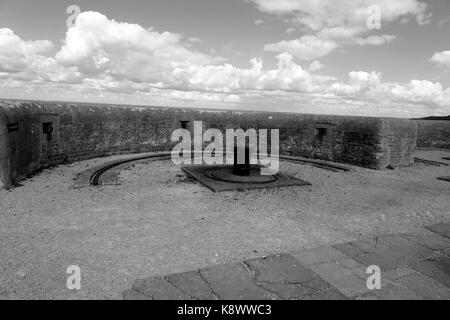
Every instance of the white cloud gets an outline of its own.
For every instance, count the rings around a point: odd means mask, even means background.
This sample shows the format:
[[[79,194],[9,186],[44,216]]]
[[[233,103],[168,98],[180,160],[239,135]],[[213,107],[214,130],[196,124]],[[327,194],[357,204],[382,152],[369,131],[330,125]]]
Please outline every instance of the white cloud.
[[[296,29],[292,27],[288,27],[290,28],[286,29],[286,33],[289,34],[293,34],[296,30]]]
[[[419,22],[423,22],[427,16],[427,9],[426,4],[418,0],[398,0],[394,1],[382,0],[359,0],[345,1],[345,5],[340,1],[318,0],[249,0],[256,4],[261,11],[277,15],[286,15],[290,17],[293,23],[304,26],[312,30],[319,31],[326,27],[345,26],[365,26],[368,16],[367,9],[371,6],[378,6],[382,14],[382,21],[389,22],[396,20],[403,17],[415,16]]]
[[[357,37],[349,38],[347,37],[356,33],[352,30],[343,28],[335,28],[331,29],[326,29],[317,35],[305,35],[298,39],[290,40],[283,40],[277,43],[266,44],[264,48],[266,51],[277,52],[286,52],[302,60],[313,60],[328,55],[336,49],[346,44],[365,46],[366,45],[379,46],[393,41],[396,37],[392,35],[370,36],[366,38]]]
[[[266,45],[266,50],[278,52],[286,51],[301,59],[307,60],[314,59],[330,54],[334,50],[345,45],[370,45],[379,46],[396,40],[394,35],[368,35],[370,31],[367,26],[367,21],[371,14],[367,9],[372,6],[377,6],[381,12],[381,25],[404,18],[415,17],[420,24],[425,23],[429,18],[426,4],[418,0],[398,0],[394,1],[382,0],[359,0],[345,1],[344,5],[341,1],[316,0],[249,0],[255,3],[261,11],[280,16],[290,21],[293,27],[308,30],[309,34],[299,39],[282,41]]]
[[[25,41],[16,35],[14,33],[11,29],[5,28],[0,28],[0,71],[4,71],[15,72],[24,70],[37,63],[41,63],[46,58],[41,54],[43,54],[53,49],[53,43],[47,40]]]
[[[431,59],[429,60],[439,65],[441,65],[447,68],[450,68],[450,50],[446,51],[444,51],[435,53]]]
[[[171,98],[179,100],[210,102],[227,103],[237,103],[241,102],[239,96],[231,94],[215,94],[196,91],[179,91],[173,90],[167,95]]]
[[[448,17],[441,19],[438,23],[438,28],[440,29],[446,24],[450,22],[450,14]]]
[[[45,56],[53,49],[53,43],[47,40],[27,41],[22,39],[10,29],[6,28],[0,28],[0,71],[6,72],[11,79],[27,81],[53,81],[74,82],[79,81],[81,74],[74,68],[67,68],[58,64],[54,58]]]
[[[185,87],[191,90],[201,90],[223,92],[238,92],[246,90],[257,90],[262,91],[281,90],[307,92],[312,92],[319,89],[323,84],[332,78],[326,77],[322,77],[313,75],[306,71],[299,65],[293,62],[293,58],[290,54],[282,53],[277,56],[278,64],[276,69],[268,70],[263,70],[263,61],[257,58],[251,59],[251,69],[246,69],[236,68],[230,64],[220,65],[196,66],[192,66],[188,68],[178,68],[173,71],[173,81],[179,86]]]
[[[120,77],[142,81],[155,82],[163,81],[167,76],[167,72],[178,67],[186,67],[194,65],[203,65],[216,62],[220,59],[192,50],[189,46],[182,43],[181,35],[168,32],[160,33],[151,29],[147,30],[136,24],[116,22],[97,12],[83,12],[77,18],[76,25],[68,30],[62,48],[56,55],[56,60],[64,66],[74,66],[87,75],[93,75],[107,73],[115,77]]]
[[[313,35],[305,35],[298,39],[288,41],[284,40],[277,43],[268,44],[263,48],[267,51],[278,52],[286,52],[302,60],[311,60],[319,58],[328,54],[338,47],[338,44],[334,41],[325,39],[321,39]]]
[[[335,26],[333,27],[325,28],[321,30],[317,34],[319,37],[327,39],[333,39],[342,41],[343,40],[350,39],[354,37],[358,34],[364,32],[364,29],[360,27],[356,26]]]
[[[361,46],[370,45],[376,46],[380,46],[393,41],[396,39],[396,36],[390,35],[386,35],[378,36],[374,35],[366,38],[359,38],[355,39],[355,43]]]
[[[254,24],[256,25],[260,25],[264,24],[264,21],[260,19],[256,19],[258,20],[254,20]]]
[[[372,89],[376,89],[381,82],[381,74],[377,73],[373,71],[369,73],[362,71],[353,71],[349,73],[349,79],[348,83],[334,83],[331,87],[331,91],[337,94],[346,96],[349,95],[361,95],[365,91]]]
[[[224,59],[215,57],[190,49],[189,38],[184,45],[180,35],[167,32],[160,33],[152,29],[147,30],[136,24],[116,22],[97,12],[83,12],[79,16],[74,27],[68,30],[63,45],[53,58],[35,54],[49,50],[46,42],[34,42],[26,43],[10,31],[4,33],[16,41],[24,53],[16,56],[5,55],[4,59],[8,58],[8,65],[19,64],[25,55],[30,62],[22,67],[23,71],[20,75],[10,73],[10,78],[20,81],[63,82],[78,83],[81,90],[131,93],[136,92],[145,93],[157,89],[175,91],[169,96],[186,97],[187,101],[198,97],[208,101],[239,102],[234,92],[239,93],[246,90],[258,90],[267,91],[280,90],[310,92],[320,89],[321,84],[333,78],[312,75],[293,61],[292,55],[283,52],[277,56],[278,64],[275,69],[263,70],[263,60],[257,58],[251,59],[251,69],[238,68],[228,63],[223,63]],[[11,48],[12,44],[2,41]],[[192,92],[203,92],[196,95]]]
[[[400,106],[405,103],[423,103],[433,109],[441,107],[448,108],[450,104],[450,96],[449,94],[450,88],[444,90],[441,84],[425,80],[412,80],[408,83],[404,84],[393,82],[382,82],[381,74],[374,71],[369,73],[362,71],[351,71],[349,75],[348,83],[333,83],[331,86],[331,91],[339,96],[357,99],[361,101],[371,101],[374,103],[393,105]]]
[[[201,43],[204,42],[200,39],[195,37],[189,37],[189,38],[188,40],[193,43]]]
[[[247,110],[254,106],[276,111],[316,112],[370,115],[423,115],[433,112],[447,112],[450,104],[450,88],[445,89],[440,83],[416,79],[406,83],[384,82],[379,72],[350,71],[347,81],[339,81],[333,77],[314,74],[324,66],[317,60],[302,66],[295,58],[313,60],[328,53],[345,44],[376,45],[393,40],[388,36],[362,36],[361,29],[343,26],[328,27],[315,34],[306,35],[299,39],[267,45],[267,50],[278,52],[276,67],[265,70],[263,60],[259,58],[251,59],[249,68],[237,67],[223,59],[192,49],[193,40],[174,33],[145,29],[138,25],[119,22],[107,18],[100,13],[88,12],[81,14],[77,24],[67,32],[65,41],[53,57],[51,41],[25,41],[8,29],[0,29],[0,93],[3,97],[67,99],[77,100],[168,105],[202,106],[230,107],[243,104]],[[433,56],[432,61],[446,64],[448,53],[444,51]]]
[[[316,60],[311,63],[309,69],[313,72],[323,69],[325,67],[321,62]]]

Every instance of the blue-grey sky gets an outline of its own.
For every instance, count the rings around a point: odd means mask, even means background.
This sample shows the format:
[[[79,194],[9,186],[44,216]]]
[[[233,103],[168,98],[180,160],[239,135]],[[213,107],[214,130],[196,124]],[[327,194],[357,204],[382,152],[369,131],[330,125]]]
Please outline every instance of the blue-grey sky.
[[[60,100],[258,110],[406,117],[450,114],[450,0],[350,0],[346,1],[310,0],[97,0],[43,0],[32,2],[20,0],[0,0],[0,98]],[[76,19],[66,9],[71,5],[79,6],[80,12]],[[380,28],[376,26],[378,13]],[[69,28],[67,19],[73,22]]]

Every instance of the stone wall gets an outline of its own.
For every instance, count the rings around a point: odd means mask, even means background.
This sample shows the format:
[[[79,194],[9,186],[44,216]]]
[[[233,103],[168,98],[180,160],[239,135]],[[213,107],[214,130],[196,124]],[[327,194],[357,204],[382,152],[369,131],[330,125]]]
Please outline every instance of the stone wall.
[[[395,166],[412,164],[412,151],[415,145],[417,129],[416,123],[408,120],[362,117],[313,115],[280,113],[220,111],[170,108],[138,107],[73,103],[28,102],[0,101],[0,186],[7,187],[45,167],[108,155],[170,150],[174,144],[170,140],[174,129],[192,126],[193,121],[202,120],[206,128],[210,127],[224,130],[231,128],[280,129],[280,154],[316,158],[351,164],[374,169],[382,169],[389,165]]]
[[[381,151],[378,157],[379,163],[379,167],[384,168],[390,165],[393,166],[409,166],[414,164],[414,151],[416,147],[417,135],[417,124],[413,121],[405,119],[385,119],[381,119],[382,123],[380,142],[380,147]]]
[[[2,109],[0,107],[0,190],[8,186],[10,181],[9,174],[10,172],[9,143],[7,125],[7,120],[4,114]]]
[[[429,148],[446,149],[450,149],[450,121],[424,120],[417,120],[418,128],[418,133],[417,144],[419,148]]]

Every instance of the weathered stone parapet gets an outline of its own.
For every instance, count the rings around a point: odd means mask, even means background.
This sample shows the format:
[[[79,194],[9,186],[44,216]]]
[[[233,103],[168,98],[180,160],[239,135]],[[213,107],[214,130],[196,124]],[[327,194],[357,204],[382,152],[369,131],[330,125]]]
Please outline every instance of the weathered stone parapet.
[[[265,112],[250,112],[196,109],[143,107],[80,103],[34,102],[26,101],[21,102],[5,100],[0,102],[0,180],[3,187],[9,186],[42,168],[98,157],[120,154],[169,151],[176,142],[171,142],[172,131],[178,128],[191,129],[193,121],[202,121],[204,129],[215,128],[220,130],[240,128],[245,129],[279,129],[280,154],[320,159],[375,169],[382,169],[389,165],[395,166],[411,164],[417,128],[415,121],[381,118]]]
[[[382,118],[381,121],[379,148],[380,148],[380,152],[378,156],[378,168],[382,169],[388,166],[396,167],[397,166],[409,166],[413,165],[414,161],[413,153],[416,147],[417,135],[417,124],[413,121],[405,119]]]
[[[10,169],[10,160],[9,156],[10,154],[9,150],[8,127],[7,120],[2,109],[0,109],[0,189],[5,188],[11,184],[9,175]]]

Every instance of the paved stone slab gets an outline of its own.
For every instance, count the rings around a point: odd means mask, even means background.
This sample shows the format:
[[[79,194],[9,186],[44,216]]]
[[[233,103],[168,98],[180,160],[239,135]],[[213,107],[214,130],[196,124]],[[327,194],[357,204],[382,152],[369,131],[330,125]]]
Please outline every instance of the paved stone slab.
[[[135,290],[127,290],[123,292],[123,299],[126,300],[152,300],[152,298],[141,293]]]
[[[354,268],[358,268],[362,265],[353,259],[349,258],[345,258],[343,259],[338,261],[340,265],[344,266],[346,268],[350,269]]]
[[[199,270],[202,277],[206,280],[216,296],[222,299],[251,300],[260,300],[275,299],[274,295],[264,290],[256,284],[249,271],[247,271],[243,265],[239,263],[229,263],[215,266]]]
[[[401,236],[407,239],[415,242],[423,246],[434,250],[438,250],[449,249],[450,247],[450,239],[448,238],[443,237],[438,234],[434,233],[430,231],[430,232],[423,233],[409,234],[401,234]]]
[[[362,278],[356,273],[350,269],[348,269],[341,265],[335,262],[330,262],[328,263],[312,265],[310,268],[316,273],[323,279],[329,283],[337,289],[347,297],[351,298],[368,292],[369,291],[366,284],[366,279]]]
[[[411,267],[416,270],[425,275],[435,280],[449,288],[450,288],[450,258],[442,256],[443,257],[437,258],[429,259],[419,262]]]
[[[326,289],[330,288],[330,285],[321,279],[314,273],[303,266],[295,259],[291,255],[282,254],[267,257],[249,260],[244,262],[254,274],[256,280],[260,286],[283,299],[294,299]]]
[[[182,292],[196,299],[207,300],[213,300],[217,298],[212,292],[208,285],[201,277],[199,273],[195,271],[188,272],[175,274],[164,277],[167,281]]]
[[[340,260],[348,257],[342,252],[332,247],[321,247],[293,253],[290,254],[303,265],[307,266],[310,265]]]
[[[335,289],[328,289],[315,294],[310,295],[299,298],[302,300],[348,300],[345,296]]]
[[[255,277],[258,282],[277,283],[303,283],[318,278],[315,274],[301,265],[298,261],[291,256],[286,254],[281,254],[279,255],[274,255],[262,258],[248,260],[244,262],[251,270],[255,272]]]
[[[450,223],[440,223],[426,228],[433,232],[440,234],[442,236],[450,239]]]
[[[373,238],[365,239],[349,242],[353,247],[357,248],[360,252],[365,253],[369,253],[374,252],[374,250],[380,243],[379,244],[380,237],[376,238]]]
[[[394,281],[400,278],[417,272],[416,270],[409,268],[404,267],[402,268],[398,268],[383,272],[382,276]]]
[[[372,252],[352,257],[357,261],[367,266],[372,265],[377,265],[384,271],[400,267],[407,266],[418,261],[418,260],[433,256],[434,254],[433,250],[420,245],[413,241],[411,241],[401,237],[392,235],[381,236],[372,248]],[[367,250],[367,242],[362,241],[352,243],[353,245],[358,246],[363,250]]]
[[[284,300],[297,299],[302,297],[313,293],[317,291],[316,289],[300,284],[278,283],[262,283],[261,285],[264,289],[269,291],[275,294],[279,297]]]
[[[424,300],[424,297],[409,289],[397,283],[390,283],[379,290],[376,289],[369,292],[356,298],[358,299],[365,300]]]
[[[428,277],[418,273],[414,273],[398,279],[397,282],[412,290],[418,294],[418,295],[423,296],[427,299],[438,300],[446,300],[450,299],[450,289]]]
[[[339,262],[338,262],[340,266],[345,268],[352,272],[355,275],[366,281],[370,274],[367,273],[367,267],[359,263],[357,264],[359,265],[355,266],[347,267],[346,265]],[[381,280],[382,285],[385,285],[390,282],[390,280],[382,277]]]
[[[369,253],[358,256],[355,256],[354,259],[366,266],[375,265],[380,267],[380,269],[384,271],[394,269],[407,264],[401,257],[395,256],[385,255],[381,255],[377,253]]]
[[[332,247],[340,251],[350,257],[352,257],[366,253],[368,253],[355,246],[351,243],[350,242],[348,243],[344,243],[333,245]]]
[[[144,295],[149,297],[154,300],[189,300],[192,298],[185,294],[184,294],[162,278],[160,277],[155,277],[151,278],[138,280],[134,283],[132,290],[136,291]]]
[[[447,230],[448,224],[439,224],[429,228],[437,233],[429,231],[411,234],[387,235],[372,239],[351,242],[328,247],[324,247],[287,254],[281,254],[239,262],[214,266],[200,270],[170,275],[163,277],[154,277],[136,281],[131,290],[124,291],[123,295],[124,299],[142,300],[153,299],[270,299],[343,299],[347,298],[383,300],[400,299],[450,299],[450,254],[449,239],[442,236]],[[367,280],[370,275],[366,273],[368,265],[377,265],[382,269],[381,278],[382,290],[367,289]]]

